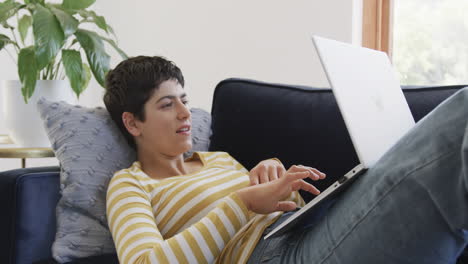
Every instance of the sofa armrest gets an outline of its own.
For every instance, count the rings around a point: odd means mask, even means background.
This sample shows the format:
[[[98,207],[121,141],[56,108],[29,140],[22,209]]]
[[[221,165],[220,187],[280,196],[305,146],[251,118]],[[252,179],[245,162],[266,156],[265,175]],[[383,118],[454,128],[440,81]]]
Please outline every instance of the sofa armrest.
[[[2,172],[0,174],[0,198],[6,209],[2,217],[0,217],[0,227],[1,231],[0,242],[0,263],[31,263],[37,260],[51,257],[51,246],[55,238],[56,224],[55,211],[56,205],[60,197],[59,190],[59,167],[37,167],[35,168],[18,169]]]

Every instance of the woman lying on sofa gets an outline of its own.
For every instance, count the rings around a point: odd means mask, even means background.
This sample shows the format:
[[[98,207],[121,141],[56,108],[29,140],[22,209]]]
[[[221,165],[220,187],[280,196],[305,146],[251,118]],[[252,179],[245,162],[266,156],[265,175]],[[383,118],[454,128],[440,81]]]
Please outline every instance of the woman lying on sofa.
[[[264,235],[292,214],[293,209],[305,205],[297,191],[301,189],[317,195],[319,191],[303,179],[321,180],[326,175],[314,168],[298,165],[286,169],[277,158],[263,161],[249,172],[226,152],[196,152],[186,160],[182,154],[191,149],[191,117],[183,87],[184,79],[180,70],[175,64],[161,57],[148,57],[140,56],[123,61],[107,75],[104,102],[113,119],[128,141],[136,149],[138,159],[131,167],[115,173],[108,187],[107,202],[108,222],[121,263],[257,263],[261,262],[276,263],[453,263],[468,243],[468,212],[468,90],[463,90],[449,99],[423,120],[372,168],[337,199],[333,205],[322,209],[325,213],[309,219],[309,223],[277,237],[263,240]]]

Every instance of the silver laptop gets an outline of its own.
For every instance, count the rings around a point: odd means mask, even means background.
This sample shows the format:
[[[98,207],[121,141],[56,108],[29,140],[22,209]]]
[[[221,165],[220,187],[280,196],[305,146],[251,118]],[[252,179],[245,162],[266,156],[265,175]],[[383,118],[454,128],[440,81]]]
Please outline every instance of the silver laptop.
[[[341,191],[360,175],[375,164],[398,140],[414,126],[415,122],[402,91],[396,74],[387,55],[382,52],[316,36],[312,38],[324,69],[349,133],[360,162],[351,170],[303,207],[265,236],[265,240],[271,236],[281,234],[289,230],[309,215],[316,206],[334,196]]]

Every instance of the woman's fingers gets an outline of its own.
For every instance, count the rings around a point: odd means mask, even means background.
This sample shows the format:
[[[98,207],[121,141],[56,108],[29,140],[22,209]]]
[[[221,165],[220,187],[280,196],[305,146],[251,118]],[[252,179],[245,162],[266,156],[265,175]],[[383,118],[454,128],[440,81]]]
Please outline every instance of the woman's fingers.
[[[302,165],[292,165],[288,171],[289,172],[296,172],[309,171],[310,173],[310,178],[315,181],[320,179],[324,179],[326,176],[326,174],[321,172],[318,170],[314,168]]]
[[[301,180],[306,178],[310,177],[311,173],[310,171],[306,170],[305,171],[295,172],[287,172],[285,178],[289,181]]]
[[[286,172],[285,168],[283,166],[279,166],[278,168],[277,166],[277,170],[278,178],[281,178],[285,176]]]
[[[270,181],[271,181],[275,180],[279,178],[278,175],[278,173],[276,167],[270,166],[268,169],[269,182]]]
[[[264,169],[260,171],[259,183],[261,183],[259,184],[265,183],[269,181],[268,172],[266,169]]]
[[[293,191],[297,191],[300,189],[311,193],[315,195],[319,195],[320,194],[320,190],[319,190],[314,186],[312,184],[308,183],[303,180],[297,180],[297,181],[293,183],[292,188],[293,186]]]
[[[277,211],[291,211],[297,208],[297,206],[295,202],[291,201],[280,201],[277,203],[276,210]]]
[[[326,178],[326,174],[322,172],[315,168],[309,167],[308,168],[312,169],[315,173],[319,175],[319,179],[323,179]]]
[[[320,179],[320,175],[316,173],[316,172],[312,170],[312,168],[301,165],[292,165],[288,171],[289,172],[302,172],[306,171],[310,172],[310,177],[312,180],[316,180]]]
[[[250,184],[252,186],[259,184],[259,174],[258,165],[255,167],[249,172]]]
[[[253,168],[250,172],[250,178],[251,186],[255,185],[262,184],[274,181],[281,177],[285,173],[285,169],[283,165],[278,160],[271,159],[267,160],[263,160]]]
[[[309,177],[310,173],[311,172],[307,170],[307,171],[298,172],[294,173],[287,173],[286,179],[285,179],[290,185],[291,183],[292,191],[296,191],[300,189],[307,191],[315,195],[321,194],[320,193],[320,192],[316,187],[309,183],[308,183],[302,179]]]
[[[258,177],[250,177],[251,185],[255,185],[259,184]]]

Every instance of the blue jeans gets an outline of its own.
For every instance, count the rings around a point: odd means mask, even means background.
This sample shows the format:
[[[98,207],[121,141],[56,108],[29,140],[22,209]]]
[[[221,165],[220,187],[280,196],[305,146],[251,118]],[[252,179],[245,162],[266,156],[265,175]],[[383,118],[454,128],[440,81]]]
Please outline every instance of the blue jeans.
[[[375,166],[362,175],[339,197],[323,216],[312,219],[307,227],[299,227],[295,230],[278,237],[265,240],[261,239],[250,258],[249,263],[373,263],[455,263],[458,256],[467,245],[468,233],[468,89],[464,89],[449,98],[423,119],[378,161]],[[286,212],[279,220],[266,230],[264,235],[291,214]]]

